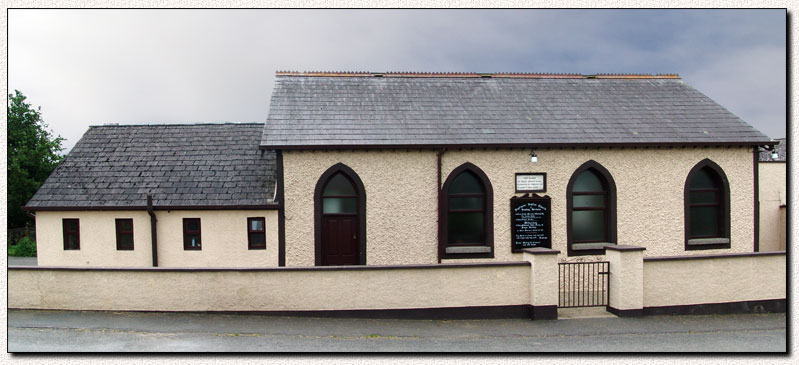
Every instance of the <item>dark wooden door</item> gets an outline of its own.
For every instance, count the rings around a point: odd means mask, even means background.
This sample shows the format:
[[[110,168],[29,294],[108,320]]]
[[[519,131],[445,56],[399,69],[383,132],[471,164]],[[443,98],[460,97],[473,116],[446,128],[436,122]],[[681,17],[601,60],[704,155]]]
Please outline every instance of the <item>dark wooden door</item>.
[[[323,222],[323,265],[357,265],[359,262],[358,241],[357,237],[358,227],[358,215],[324,215]]]

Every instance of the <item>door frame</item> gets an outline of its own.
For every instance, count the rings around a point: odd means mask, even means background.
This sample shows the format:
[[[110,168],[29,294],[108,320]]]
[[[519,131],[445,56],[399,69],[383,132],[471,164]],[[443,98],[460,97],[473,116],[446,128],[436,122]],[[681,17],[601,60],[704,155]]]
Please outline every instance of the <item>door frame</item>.
[[[357,208],[358,252],[358,265],[366,265],[366,195],[364,186],[357,173],[349,167],[342,163],[337,163],[325,171],[317,181],[314,193],[314,229],[315,251],[315,266],[322,266],[323,250],[323,225],[322,198],[323,189],[331,177],[339,172],[345,175],[353,184],[356,190],[357,196]]]

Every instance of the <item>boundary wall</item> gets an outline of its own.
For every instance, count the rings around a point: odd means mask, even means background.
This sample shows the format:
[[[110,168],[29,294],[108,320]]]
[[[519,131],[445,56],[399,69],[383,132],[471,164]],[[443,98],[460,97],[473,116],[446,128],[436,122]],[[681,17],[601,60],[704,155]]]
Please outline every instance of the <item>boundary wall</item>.
[[[387,318],[511,318],[556,319],[558,315],[558,251],[549,249],[527,249],[523,251],[524,261],[384,266],[246,268],[124,268],[13,266],[8,268],[8,309],[219,312],[255,312],[265,314]],[[786,312],[786,252],[778,252],[666,257],[644,257],[642,247],[621,245],[607,249],[610,270],[608,311],[620,316],[651,314],[684,314],[778,312]]]

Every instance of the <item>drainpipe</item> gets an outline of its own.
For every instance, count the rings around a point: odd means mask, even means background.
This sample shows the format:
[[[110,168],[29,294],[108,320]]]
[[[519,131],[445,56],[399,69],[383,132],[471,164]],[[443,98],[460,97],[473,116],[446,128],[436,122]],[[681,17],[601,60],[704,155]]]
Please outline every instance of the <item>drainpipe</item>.
[[[156,224],[157,220],[153,208],[152,202],[152,198],[151,194],[147,194],[147,211],[150,217],[151,229],[152,255],[153,267],[158,267],[157,248],[157,241]]]
[[[446,149],[441,149],[436,153],[437,161],[437,187],[438,209],[437,221],[438,223],[437,240],[438,248],[437,252],[438,256],[438,263],[441,264],[441,239],[442,235],[441,218],[442,210],[441,203],[442,205],[441,196],[441,184],[442,162],[442,156],[446,151]]]

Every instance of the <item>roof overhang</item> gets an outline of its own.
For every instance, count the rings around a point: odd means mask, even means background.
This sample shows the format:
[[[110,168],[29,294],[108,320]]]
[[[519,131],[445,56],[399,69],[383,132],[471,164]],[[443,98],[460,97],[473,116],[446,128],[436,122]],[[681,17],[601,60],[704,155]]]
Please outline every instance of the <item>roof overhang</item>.
[[[431,149],[454,148],[537,148],[595,148],[636,147],[649,148],[668,147],[672,148],[689,147],[727,147],[774,146],[779,141],[750,141],[748,142],[608,142],[586,143],[532,143],[526,144],[518,143],[496,144],[361,144],[339,145],[262,145],[258,147],[263,150],[335,150],[358,149]]]
[[[158,210],[162,211],[167,210],[277,210],[279,205],[276,203],[271,204],[259,205],[211,205],[197,206],[175,205],[154,205],[152,210]],[[147,206],[59,206],[37,207],[26,206],[21,209],[28,211],[112,211],[147,210]]]

